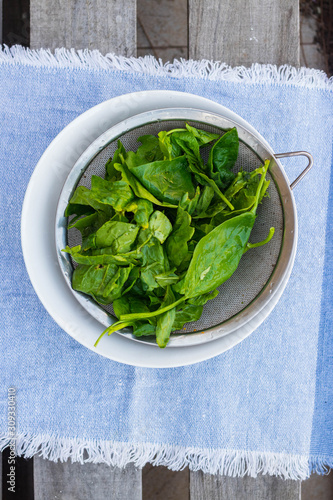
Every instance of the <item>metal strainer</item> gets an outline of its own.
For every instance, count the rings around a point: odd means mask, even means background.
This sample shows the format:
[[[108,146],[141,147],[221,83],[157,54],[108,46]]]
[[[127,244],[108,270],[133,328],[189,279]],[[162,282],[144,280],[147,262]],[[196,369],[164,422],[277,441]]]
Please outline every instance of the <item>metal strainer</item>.
[[[70,288],[77,299],[88,312],[106,327],[115,321],[112,306],[104,306],[97,304],[91,297],[71,289],[71,278],[75,264],[68,254],[60,251],[67,245],[73,246],[81,243],[80,233],[75,229],[67,230],[68,220],[64,216],[65,209],[76,187],[82,185],[89,188],[92,174],[104,177],[106,162],[114,153],[117,148],[117,140],[120,139],[126,150],[136,151],[140,144],[136,138],[146,134],[156,135],[159,131],[185,127],[186,123],[210,132],[221,134],[236,125],[240,140],[239,156],[234,171],[241,169],[251,171],[263,164],[265,159],[270,159],[271,163],[267,177],[271,182],[269,188],[269,198],[264,198],[257,211],[257,218],[250,238],[251,242],[261,241],[266,237],[271,226],[275,226],[275,234],[270,243],[262,247],[252,249],[243,256],[237,270],[229,280],[219,287],[219,295],[205,305],[202,316],[197,322],[186,324],[183,331],[172,334],[168,346],[186,346],[206,342],[228,334],[245,324],[257,315],[270,301],[293,264],[297,241],[297,220],[295,203],[291,190],[312,166],[312,156],[305,152],[286,153],[281,155],[274,154],[271,149],[265,142],[261,141],[243,126],[225,117],[201,110],[172,108],[151,111],[133,116],[112,127],[92,143],[76,162],[65,183],[59,200],[56,219],[56,238],[57,252],[61,269]],[[309,164],[299,177],[290,185],[278,158],[303,154],[309,158]],[[154,342],[146,337],[139,339],[133,336],[129,328],[118,332],[139,342]]]

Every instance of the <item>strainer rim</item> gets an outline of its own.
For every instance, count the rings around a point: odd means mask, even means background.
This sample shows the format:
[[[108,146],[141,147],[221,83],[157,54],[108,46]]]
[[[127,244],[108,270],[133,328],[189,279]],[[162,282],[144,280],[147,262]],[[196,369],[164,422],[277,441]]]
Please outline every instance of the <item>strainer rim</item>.
[[[64,231],[64,204],[66,200],[66,206],[79,180],[94,158],[107,146],[125,133],[144,125],[158,121],[189,120],[199,123],[204,123],[225,130],[216,123],[224,120],[237,127],[238,131],[243,131],[255,138],[261,146],[270,154],[270,158],[273,162],[270,173],[274,179],[278,174],[282,189],[280,196],[283,212],[284,222],[287,215],[287,222],[282,240],[280,255],[277,261],[275,268],[266,284],[250,303],[240,311],[223,322],[212,327],[200,330],[208,334],[205,339],[201,332],[191,332],[184,334],[172,334],[168,347],[183,347],[208,342],[229,334],[247,323],[262,310],[273,297],[279,288],[281,283],[293,264],[297,241],[297,217],[295,201],[289,186],[289,181],[279,160],[275,157],[272,149],[261,136],[254,136],[251,131],[237,121],[221,115],[195,108],[163,108],[136,114],[112,126],[91,143],[88,147],[80,156],[69,173],[61,191],[56,212],[56,249],[61,271],[71,291],[79,302],[93,317],[106,326],[113,323],[109,314],[90,297],[72,289],[70,276],[72,264],[68,255],[61,251],[64,246],[64,233],[67,238],[67,230]],[[135,341],[156,344],[146,338],[138,339],[128,332],[120,331],[118,333]],[[263,163],[264,159],[246,143]],[[217,122],[207,123],[207,116]],[[197,113],[201,119],[194,118]],[[287,240],[287,248],[284,247]],[[201,118],[205,114],[205,119]]]

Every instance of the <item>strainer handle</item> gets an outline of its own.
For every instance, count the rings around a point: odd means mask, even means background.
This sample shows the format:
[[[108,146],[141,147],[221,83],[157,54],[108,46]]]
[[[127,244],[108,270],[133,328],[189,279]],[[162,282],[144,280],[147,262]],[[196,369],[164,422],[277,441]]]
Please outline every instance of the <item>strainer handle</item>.
[[[301,172],[301,173],[290,185],[290,189],[293,189],[302,179],[308,172],[311,168],[313,165],[313,158],[311,154],[305,151],[297,151],[295,152],[289,152],[277,154],[273,155],[277,158],[291,157],[298,156],[304,156],[308,158],[309,162],[305,169]]]

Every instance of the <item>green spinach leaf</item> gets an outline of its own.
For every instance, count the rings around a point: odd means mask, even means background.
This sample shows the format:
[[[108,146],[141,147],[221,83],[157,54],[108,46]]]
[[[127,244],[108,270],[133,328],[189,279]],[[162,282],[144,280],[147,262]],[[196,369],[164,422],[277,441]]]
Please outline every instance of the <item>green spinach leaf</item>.
[[[184,193],[188,192],[191,199],[195,194],[195,188],[192,181],[191,175],[188,169],[187,161],[185,156],[181,156],[170,160],[157,161],[135,167],[129,167],[131,172],[142,184],[149,191],[157,198],[164,202],[176,204],[182,199]]]
[[[138,141],[141,142],[141,145],[136,152],[137,164],[144,164],[155,161],[159,160],[163,160],[163,154],[160,148],[159,140],[156,136],[152,135],[146,135],[138,138]]]
[[[122,178],[132,189],[134,193],[137,197],[142,198],[148,200],[157,205],[162,206],[174,208],[178,207],[176,205],[160,201],[147,189],[143,185],[136,177],[137,176],[133,175],[125,164],[115,164],[115,168],[122,173]]]
[[[200,320],[203,310],[203,305],[199,305],[185,304],[181,309],[176,311],[174,322],[172,326],[172,330],[181,330],[184,326],[184,324]]]
[[[121,163],[121,159],[126,153],[125,149],[120,140],[119,139],[117,145],[118,147],[113,156],[111,160],[111,157],[107,162],[105,166],[106,171],[105,178],[107,181],[111,181],[112,182],[120,180],[120,175],[119,171],[115,168],[115,164],[117,163]]]
[[[132,212],[134,213],[134,221],[140,226],[144,229],[148,228],[149,224],[149,219],[154,210],[152,202],[141,198],[136,198],[138,199],[133,200],[130,204],[125,207],[125,211]]]
[[[139,231],[139,227],[136,225],[123,222],[111,221],[107,221],[102,227],[97,230],[95,240],[96,249],[97,248],[111,247],[114,254],[121,253],[125,253],[130,251]]]
[[[168,218],[160,211],[156,210],[150,217],[148,231],[157,239],[162,243],[167,239],[172,230],[172,226]]]
[[[88,266],[79,264],[73,273],[72,281],[72,285],[75,290],[80,291],[92,296],[96,301],[102,304],[109,304],[122,295],[125,283],[127,280],[131,270],[132,266],[118,268],[115,264],[99,265],[92,265]]]
[[[91,195],[93,199],[102,204],[110,205],[118,212],[123,210],[134,198],[133,192],[127,183],[123,181],[117,181],[113,182],[107,181],[97,176],[92,176],[91,181]]]
[[[239,149],[239,142],[237,130],[235,127],[224,134],[213,146],[210,152],[208,162],[208,166],[211,172],[219,172],[219,178],[218,184],[222,189],[226,189],[234,179],[235,175],[232,171],[232,169],[237,161]]]
[[[81,251],[81,246],[80,245],[70,248],[67,245],[64,251],[71,255],[72,259],[78,264],[93,265],[99,265],[114,264],[120,266],[128,266],[129,264],[133,264],[137,265],[138,261],[135,257],[135,255],[125,254],[114,255],[112,252],[112,248],[107,248],[99,249],[99,254],[94,251],[89,253],[85,251]]]
[[[80,215],[85,215],[92,214],[96,210],[102,211],[106,211],[111,217],[114,213],[112,207],[107,206],[95,199],[91,191],[87,187],[83,186],[78,186],[75,191],[73,195],[70,200],[65,212],[65,216],[67,217],[73,214]]]
[[[156,331],[156,342],[160,348],[165,348],[169,340],[175,318],[176,311],[175,307],[158,316],[157,320]],[[174,303],[175,299],[174,295],[170,286],[168,286],[166,290],[165,296],[161,305],[162,308],[169,306]]]
[[[166,249],[169,261],[172,265],[179,266],[186,256],[188,252],[188,242],[192,237],[194,233],[195,229],[191,225],[191,216],[184,210],[180,207],[178,207],[176,220],[173,228],[171,233],[166,242]]]
[[[186,129],[195,137],[198,142],[200,147],[205,145],[219,138],[219,134],[216,134],[205,131],[186,124]]]

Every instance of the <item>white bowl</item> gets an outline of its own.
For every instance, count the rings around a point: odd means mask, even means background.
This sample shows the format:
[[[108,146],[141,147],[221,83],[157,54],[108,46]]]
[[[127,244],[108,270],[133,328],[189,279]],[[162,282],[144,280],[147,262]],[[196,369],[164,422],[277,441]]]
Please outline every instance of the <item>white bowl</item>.
[[[113,360],[137,366],[154,367],[165,367],[180,366],[195,363],[212,357],[232,347],[245,338],[258,327],[271,311],[281,295],[290,275],[296,248],[294,244],[285,273],[271,299],[251,320],[239,326],[230,333],[206,343],[188,346],[184,349],[178,346],[163,350],[152,344],[135,342],[125,336],[116,333],[102,339],[95,349],[94,343],[104,327],[85,310],[77,300],[65,281],[58,263],[54,230],[58,200],[68,175],[77,161],[87,148],[101,135],[115,125],[135,115],[156,109],[180,107],[185,108],[194,108],[214,113],[235,122],[249,131],[270,153],[273,158],[274,153],[260,134],[236,114],[212,101],[196,96],[179,92],[165,91],[149,91],[123,95],[100,104],[84,113],[66,127],[52,142],[39,161],[29,183],[24,202],[22,214],[22,248],[27,269],[32,283],[39,297],[46,309],[62,329],[83,345],[95,352]],[[281,166],[282,175],[289,187],[288,181]],[[297,240],[297,225],[295,216],[295,240]],[[291,192],[290,202],[294,207],[294,200]]]

